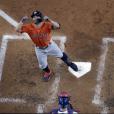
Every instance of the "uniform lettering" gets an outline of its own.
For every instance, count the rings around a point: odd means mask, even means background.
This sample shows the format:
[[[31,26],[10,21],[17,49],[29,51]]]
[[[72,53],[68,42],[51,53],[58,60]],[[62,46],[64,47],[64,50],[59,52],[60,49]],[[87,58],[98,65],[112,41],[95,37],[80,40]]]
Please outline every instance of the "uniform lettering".
[[[31,37],[34,38],[47,38],[48,37],[48,33],[40,33],[38,34],[32,34]]]

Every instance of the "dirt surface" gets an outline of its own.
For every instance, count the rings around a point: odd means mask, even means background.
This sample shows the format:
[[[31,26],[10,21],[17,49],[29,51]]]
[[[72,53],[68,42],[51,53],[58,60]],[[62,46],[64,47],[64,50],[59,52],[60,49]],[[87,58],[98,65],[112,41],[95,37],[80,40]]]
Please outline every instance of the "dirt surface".
[[[71,101],[74,107],[79,109],[82,113],[99,113],[103,110],[94,104],[92,104],[92,100],[95,93],[96,80],[97,74],[97,70],[99,62],[99,58],[101,53],[102,38],[107,37],[114,37],[114,0],[53,0],[0,0],[0,8],[13,18],[18,21],[25,15],[30,16],[33,10],[41,10],[44,14],[57,21],[61,24],[61,29],[54,33],[58,35],[63,34],[67,37],[67,41],[65,45],[65,49],[68,54],[73,61],[88,61],[92,62],[92,70],[87,74],[83,77],[78,79],[68,72],[67,67],[63,64],[60,66],[59,71],[61,79],[60,80],[59,91],[66,90],[71,94]],[[8,46],[5,61],[3,72],[2,79],[0,83],[0,97],[6,97],[21,98],[27,100],[28,103],[24,104],[17,104],[15,105],[11,103],[10,104],[6,103],[0,103],[0,112],[36,112],[36,108],[38,104],[41,104],[46,102],[50,96],[49,91],[51,85],[52,85],[58,71],[56,69],[56,59],[52,57],[49,57],[49,63],[50,67],[54,72],[53,78],[47,83],[46,83],[41,80],[42,72],[38,69],[38,64],[34,50],[34,47],[31,41],[20,40],[22,41],[13,40],[8,43]],[[114,97],[113,99],[114,92],[113,90],[114,86],[113,81],[114,83],[113,76],[113,51],[114,44],[110,44],[109,49],[108,56],[106,60],[106,65],[104,77],[104,84],[102,92],[102,96],[108,108],[110,113],[114,113]],[[0,42],[4,34],[17,34],[12,26],[6,22],[3,18],[0,17]],[[47,106],[47,113],[55,106],[57,106],[57,101],[54,103],[50,105],[52,106]]]

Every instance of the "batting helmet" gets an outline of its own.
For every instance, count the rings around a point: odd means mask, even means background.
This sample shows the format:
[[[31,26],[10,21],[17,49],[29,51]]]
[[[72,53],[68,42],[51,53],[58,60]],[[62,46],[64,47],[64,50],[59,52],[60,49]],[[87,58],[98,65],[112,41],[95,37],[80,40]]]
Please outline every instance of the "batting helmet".
[[[43,15],[40,11],[36,10],[35,12],[34,10],[31,16],[33,18],[35,16],[43,18]]]

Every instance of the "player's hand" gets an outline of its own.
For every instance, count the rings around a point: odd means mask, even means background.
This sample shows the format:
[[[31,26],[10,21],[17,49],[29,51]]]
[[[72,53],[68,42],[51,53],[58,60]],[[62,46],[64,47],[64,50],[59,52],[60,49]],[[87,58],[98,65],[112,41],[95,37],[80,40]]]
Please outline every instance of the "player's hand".
[[[28,16],[24,16],[23,18],[22,16],[21,22],[23,23],[27,21],[28,20]]]
[[[44,16],[43,20],[44,19],[45,20],[49,20],[49,17],[48,16]]]

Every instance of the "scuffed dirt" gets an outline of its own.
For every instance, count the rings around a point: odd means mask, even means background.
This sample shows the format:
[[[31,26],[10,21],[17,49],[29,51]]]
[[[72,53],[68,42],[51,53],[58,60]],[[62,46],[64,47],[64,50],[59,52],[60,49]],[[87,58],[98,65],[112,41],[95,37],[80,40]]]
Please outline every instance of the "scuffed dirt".
[[[0,9],[4,10],[5,12],[19,22],[19,21],[24,15],[28,15],[29,17],[33,10],[41,10],[44,14],[57,21],[61,24],[61,29],[53,34],[59,35],[61,34],[67,36],[67,41],[65,45],[66,49],[65,49],[67,53],[73,61],[88,61],[92,62],[92,70],[82,78],[78,79],[68,72],[66,65],[62,64],[60,67],[61,83],[60,81],[59,91],[66,90],[71,94],[71,101],[74,107],[79,109],[82,113],[100,113],[101,109],[97,105],[92,104],[92,100],[95,92],[94,91],[96,84],[97,69],[99,62],[99,57],[101,53],[101,46],[103,37],[114,37],[114,1],[112,0],[60,0],[62,1],[56,0],[0,0]],[[31,41],[23,41],[25,40],[18,41],[14,40],[9,42],[5,61],[3,73],[2,80],[0,84],[0,97],[7,97],[22,98],[27,100],[28,104],[19,105],[9,104],[0,104],[0,112],[24,112],[22,113],[31,112],[36,112],[36,105],[41,103],[45,103],[49,97],[49,89],[55,78],[55,73],[52,79],[48,83],[44,83],[41,79],[42,73],[38,68],[38,64],[34,50],[34,47]],[[102,96],[108,108],[110,113],[114,113],[113,102],[113,92],[113,49],[114,45],[110,45],[107,59],[106,64],[106,68],[104,76],[104,85],[103,87]],[[17,34],[12,26],[5,21],[5,20],[0,17],[0,43],[3,34],[7,33],[8,34]],[[56,59],[50,56],[49,61],[50,68],[56,73]],[[47,111],[49,111],[55,106],[57,106],[57,101],[49,107],[47,107]]]

